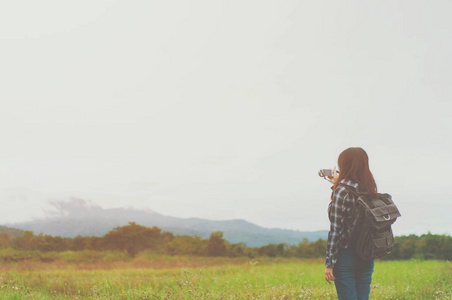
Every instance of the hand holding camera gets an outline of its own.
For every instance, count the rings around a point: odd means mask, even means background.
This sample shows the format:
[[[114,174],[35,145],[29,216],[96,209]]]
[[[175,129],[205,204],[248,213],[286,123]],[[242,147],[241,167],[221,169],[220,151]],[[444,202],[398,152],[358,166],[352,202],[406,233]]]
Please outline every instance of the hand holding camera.
[[[320,177],[322,177],[327,180],[334,184],[337,180],[339,176],[339,171],[336,170],[336,167],[332,168],[334,169],[321,169],[318,173]]]

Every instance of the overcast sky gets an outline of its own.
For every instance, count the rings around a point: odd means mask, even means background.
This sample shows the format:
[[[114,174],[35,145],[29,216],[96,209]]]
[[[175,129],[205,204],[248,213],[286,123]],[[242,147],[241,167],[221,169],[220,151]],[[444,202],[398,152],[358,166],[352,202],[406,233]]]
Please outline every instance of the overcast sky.
[[[351,146],[362,146],[369,154],[371,167],[380,191],[391,193],[403,216],[394,225],[395,234],[452,233],[452,178],[452,40],[451,1],[445,1],[146,1],[5,1],[0,4],[0,200],[0,225],[42,217],[51,209],[48,201],[67,201],[74,196],[105,208],[133,207],[178,217],[197,217],[219,220],[241,218],[262,226],[306,230],[328,230],[327,209],[331,185],[317,176],[318,169],[333,167],[341,151]]]

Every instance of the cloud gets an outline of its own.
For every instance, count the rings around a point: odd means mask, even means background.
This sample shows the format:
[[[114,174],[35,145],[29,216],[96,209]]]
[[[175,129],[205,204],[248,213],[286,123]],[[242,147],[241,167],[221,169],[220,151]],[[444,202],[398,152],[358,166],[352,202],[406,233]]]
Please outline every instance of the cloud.
[[[55,209],[47,212],[48,216],[55,217],[75,217],[84,216],[97,213],[104,209],[102,207],[95,205],[89,201],[77,198],[70,198],[70,201],[50,201],[50,205]]]

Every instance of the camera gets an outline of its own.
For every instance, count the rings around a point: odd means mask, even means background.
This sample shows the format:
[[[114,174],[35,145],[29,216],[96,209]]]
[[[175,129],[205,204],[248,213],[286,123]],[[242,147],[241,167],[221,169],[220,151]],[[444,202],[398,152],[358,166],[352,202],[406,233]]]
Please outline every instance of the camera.
[[[331,169],[321,169],[318,173],[320,177],[332,177],[333,175],[333,170]]]

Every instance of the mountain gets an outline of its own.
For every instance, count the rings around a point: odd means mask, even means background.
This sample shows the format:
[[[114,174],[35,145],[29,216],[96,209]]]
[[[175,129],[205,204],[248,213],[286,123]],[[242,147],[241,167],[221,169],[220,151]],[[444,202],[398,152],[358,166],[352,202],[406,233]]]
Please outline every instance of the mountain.
[[[24,232],[24,231],[19,229],[7,227],[5,226],[0,226],[0,234],[6,233],[7,234],[8,234],[11,239],[13,239],[19,236],[22,236]]]
[[[181,218],[166,216],[150,210],[141,210],[124,208],[104,209],[98,206],[91,205],[84,200],[72,198],[70,202],[55,202],[51,204],[58,210],[54,215],[46,218],[21,223],[9,224],[7,226],[23,230],[32,230],[36,235],[41,233],[56,236],[68,237],[83,236],[102,236],[117,226],[123,226],[133,221],[140,225],[152,227],[156,226],[165,231],[171,232],[177,235],[196,235],[207,239],[212,231],[222,231],[226,240],[231,243],[237,243],[242,242],[251,247],[282,243],[297,244],[305,238],[310,241],[327,238],[328,231],[305,232],[294,230],[264,228],[241,219],[217,221],[195,218]]]

